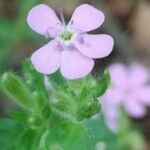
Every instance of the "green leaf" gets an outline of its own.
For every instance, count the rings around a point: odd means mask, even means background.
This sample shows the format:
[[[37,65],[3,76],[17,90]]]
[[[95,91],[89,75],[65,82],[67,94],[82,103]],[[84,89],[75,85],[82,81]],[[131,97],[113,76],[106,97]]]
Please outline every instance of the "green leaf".
[[[49,103],[52,108],[52,111],[55,111],[55,114],[57,111],[58,115],[62,115],[58,117],[61,117],[66,118],[62,116],[65,116],[60,114],[67,114],[73,117],[70,118],[75,118],[76,114],[76,105],[72,98],[73,97],[69,97],[71,96],[67,94],[62,92],[53,91],[53,93],[51,95]]]
[[[35,96],[38,97],[38,102],[40,106],[40,107],[45,105],[45,101],[47,104],[48,94],[45,87],[44,82],[44,78],[43,74],[38,73],[34,68],[33,65],[32,65],[30,60],[26,59],[23,63],[22,68],[23,75],[29,88],[30,88],[31,92],[36,93]]]
[[[25,112],[19,112],[15,111],[17,112],[10,112],[10,116],[17,121],[22,122],[26,122],[28,119],[29,118],[29,114],[28,114]]]
[[[116,135],[111,132],[107,127],[104,122],[104,120],[101,115],[98,115],[94,116],[94,118],[85,120],[84,123],[85,128],[86,128],[87,133],[91,138],[92,136],[94,146],[96,146],[101,143],[103,143],[105,146],[106,147],[105,150],[116,150],[117,144],[117,139]]]
[[[60,73],[59,71],[56,72],[48,76],[49,80],[52,85],[54,89],[63,88],[65,85],[67,81]]]
[[[110,85],[111,77],[108,71],[105,71],[101,78],[99,80],[98,78],[96,90],[96,95],[99,97],[103,95],[105,93],[109,86]]]
[[[83,126],[79,124],[73,124],[69,122],[65,122],[60,125],[53,129],[52,129],[47,138],[47,149],[59,150],[71,150],[69,149],[76,150],[80,150],[78,149],[87,150],[92,149],[91,146],[91,142],[88,137],[84,130]]]
[[[64,122],[61,124],[59,124],[49,132],[49,134],[47,137],[47,142],[46,140],[47,145],[47,149],[60,150],[84,150],[92,150],[96,149],[98,143],[104,143],[106,146],[106,150],[117,150],[115,149],[116,143],[116,139],[114,135],[109,131],[103,122],[100,118],[100,116],[95,117],[97,118],[92,119],[88,119],[83,122],[76,124],[69,122]]]
[[[19,123],[13,120],[7,119],[0,119],[0,148],[3,150],[15,150],[15,147],[22,133],[24,128],[23,128],[22,124]]]
[[[34,126],[36,127],[33,126],[32,128],[26,128],[23,133],[19,140],[18,141],[16,148],[16,150],[17,150],[48,150],[44,148],[44,149],[42,148],[44,147],[46,143],[45,138],[47,135],[47,133],[49,130],[47,132],[46,127],[48,124],[45,122],[42,126],[38,127]]]
[[[19,140],[16,147],[16,150],[28,150],[26,149],[31,150],[36,150],[38,146],[38,145],[35,144],[36,139],[37,141],[36,136],[36,130],[32,129],[26,129]]]
[[[16,75],[12,73],[5,73],[2,77],[2,90],[11,98],[20,106],[25,109],[31,109],[29,110],[33,109],[34,104],[33,103],[33,99],[32,101],[31,95],[29,91],[29,90],[26,85],[21,78]]]
[[[82,102],[78,104],[77,119],[79,121],[81,121],[85,119],[86,118],[90,118],[99,112],[101,107],[100,106],[100,105],[97,100],[93,99],[85,99],[88,101],[83,103],[84,102]]]
[[[30,90],[33,94],[32,93],[32,97],[35,101],[35,104],[34,105],[36,109],[36,111],[40,113],[43,117],[45,117],[43,116],[48,117],[49,114],[50,116],[49,99],[49,93],[46,88],[44,84],[44,76],[36,71],[31,63],[31,61],[27,59],[26,59],[23,64],[22,66],[23,74],[24,77],[26,81],[27,86],[31,89]]]

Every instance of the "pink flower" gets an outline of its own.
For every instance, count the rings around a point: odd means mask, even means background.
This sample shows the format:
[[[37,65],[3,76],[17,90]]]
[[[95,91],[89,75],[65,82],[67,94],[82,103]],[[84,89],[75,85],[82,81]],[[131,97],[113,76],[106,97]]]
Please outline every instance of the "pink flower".
[[[142,66],[137,64],[133,64],[129,66],[128,67],[122,64],[115,64],[111,66],[110,65],[109,69],[111,76],[112,81],[111,86],[108,91],[103,97],[102,103],[103,113],[108,127],[114,131],[118,128],[119,115],[119,111],[122,106],[126,112],[131,116],[135,118],[139,118],[145,115],[146,113],[146,106],[150,106],[150,85],[148,85],[149,76],[149,72]]]
[[[36,70],[41,73],[46,74],[52,74],[60,68],[62,75],[68,79],[74,79],[83,77],[89,73],[90,73],[94,66],[94,62],[93,58],[100,58],[108,56],[112,52],[114,42],[111,36],[104,34],[99,34],[97,35],[85,33],[97,28],[103,24],[104,20],[104,14],[100,11],[93,7],[87,4],[83,4],[76,8],[68,24],[66,26],[64,20],[63,13],[60,11],[60,15],[62,22],[58,19],[54,11],[46,5],[41,4],[31,9],[29,13],[27,19],[28,24],[33,30],[42,35],[47,36],[54,39],[31,55],[31,60]]]

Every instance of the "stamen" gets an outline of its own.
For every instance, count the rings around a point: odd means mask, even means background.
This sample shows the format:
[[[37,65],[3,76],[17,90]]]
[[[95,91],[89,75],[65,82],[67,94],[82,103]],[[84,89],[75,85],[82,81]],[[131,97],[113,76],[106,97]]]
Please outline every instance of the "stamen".
[[[70,41],[72,39],[73,33],[69,31],[65,31],[60,35],[61,39],[63,39],[65,41]]]
[[[60,17],[60,19],[64,26],[66,25],[64,15],[64,8],[63,7],[59,7],[57,8],[56,9],[56,10],[58,14]]]

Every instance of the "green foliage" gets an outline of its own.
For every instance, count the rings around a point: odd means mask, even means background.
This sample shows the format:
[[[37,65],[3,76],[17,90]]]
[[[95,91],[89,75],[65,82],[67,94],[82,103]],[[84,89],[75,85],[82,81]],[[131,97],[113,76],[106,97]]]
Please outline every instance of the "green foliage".
[[[97,88],[96,92],[97,90],[97,96],[99,96],[103,95],[106,91],[108,87],[110,84],[111,78],[109,72],[106,70],[101,78],[98,80]]]
[[[0,148],[3,150],[15,150],[16,148],[17,143],[20,137],[21,136],[24,129],[22,124],[17,122],[18,121],[7,119],[0,119]]]
[[[55,127],[55,129],[50,131],[50,132],[47,137],[47,141],[46,146],[48,149],[68,150],[72,149],[73,150],[80,150],[78,149],[87,150],[94,150],[99,142],[101,142],[105,143],[106,147],[106,150],[116,150],[115,147],[115,135],[112,134],[106,127],[102,120],[101,120],[99,115],[95,117],[96,118],[86,120],[77,124],[75,124],[68,122],[64,122],[61,124]]]
[[[25,112],[19,112],[15,111],[17,112],[10,112],[10,114],[11,118],[12,118],[19,122],[26,122],[29,117],[29,116],[30,115]]]
[[[16,122],[21,124],[22,129],[21,134],[17,134],[16,137],[12,137],[17,141],[13,149],[20,150],[47,150],[51,149],[53,150],[58,149],[69,150],[70,148],[74,150],[80,149],[87,150],[91,150],[95,148],[97,142],[102,141],[106,143],[112,142],[106,137],[108,132],[108,136],[112,135],[108,131],[106,127],[101,130],[104,125],[100,120],[100,116],[95,119],[90,119],[94,116],[100,111],[100,105],[98,100],[98,96],[100,96],[105,92],[108,87],[110,78],[108,73],[104,73],[104,75],[98,80],[91,76],[88,76],[82,79],[77,80],[69,81],[63,78],[59,72],[57,72],[50,76],[45,76],[35,71],[29,60],[25,60],[22,67],[22,77],[15,74],[11,72],[6,73],[2,76],[1,83],[1,89],[24,110],[21,112],[11,112],[10,115]],[[8,147],[3,150],[9,149]],[[3,136],[0,140],[4,138]]]
[[[94,114],[98,113],[100,109],[100,105],[98,101],[98,97],[104,94],[104,93],[108,87],[110,82],[110,76],[108,72],[105,72],[103,76],[99,79],[97,80],[91,76],[88,76],[83,79],[76,80],[70,81],[65,81],[61,79],[61,88],[58,83],[56,87],[54,83],[54,88],[55,88],[57,92],[53,92],[51,95],[51,99],[50,103],[56,108],[59,106],[57,105],[61,105],[61,108],[66,108],[63,110],[67,111],[68,109],[68,113],[73,115],[72,116],[72,117],[79,121],[81,121],[85,119],[85,118],[89,118],[93,116]],[[50,80],[51,82],[51,78],[50,76]],[[59,92],[58,90],[59,88]]]
[[[33,108],[33,104],[34,104],[32,99],[30,95],[31,95],[28,88],[23,81],[24,80],[22,80],[16,75],[12,73],[5,73],[2,78],[2,83],[1,81],[3,88],[3,89],[7,95],[11,98],[19,105],[23,108],[27,109],[31,109]]]
[[[34,129],[26,129],[23,133],[19,140],[18,141],[17,145],[16,146],[16,150],[28,150],[26,149],[30,150],[34,150],[35,149],[36,150],[38,145],[35,144],[39,144],[35,142],[37,141],[36,133],[37,131]]]
[[[139,149],[140,150],[144,150],[145,148],[145,147],[142,135],[138,132],[137,128],[131,124],[131,120],[127,117],[126,113],[124,111],[121,113],[120,122],[119,120],[120,127],[119,132],[117,134],[117,138],[118,138],[117,142],[117,146],[118,150],[135,150]]]

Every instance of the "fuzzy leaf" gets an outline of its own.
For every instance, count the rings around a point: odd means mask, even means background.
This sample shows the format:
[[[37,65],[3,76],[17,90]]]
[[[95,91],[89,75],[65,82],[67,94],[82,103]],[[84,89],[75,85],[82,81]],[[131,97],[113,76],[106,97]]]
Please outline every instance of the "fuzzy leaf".
[[[63,87],[65,85],[66,81],[65,77],[64,79],[63,77],[58,70],[57,72],[56,72],[48,77],[50,82],[51,82],[55,89],[56,88]]]
[[[20,78],[16,75],[12,73],[5,73],[2,77],[2,90],[20,106],[25,109],[32,109],[34,105],[33,102],[32,97],[31,99],[31,95],[29,91],[29,90],[21,78]]]
[[[30,89],[33,94],[34,99],[36,99],[37,104],[37,108],[38,106],[40,110],[41,108],[45,107],[45,103],[47,103],[48,95],[47,91],[46,90],[44,83],[44,76],[36,71],[33,67],[31,63],[27,58],[24,62],[22,67],[23,75],[26,81],[26,83]]]
[[[111,77],[108,71],[105,71],[101,78],[97,81],[96,95],[99,97],[103,95],[105,93],[109,86],[110,85]]]

